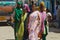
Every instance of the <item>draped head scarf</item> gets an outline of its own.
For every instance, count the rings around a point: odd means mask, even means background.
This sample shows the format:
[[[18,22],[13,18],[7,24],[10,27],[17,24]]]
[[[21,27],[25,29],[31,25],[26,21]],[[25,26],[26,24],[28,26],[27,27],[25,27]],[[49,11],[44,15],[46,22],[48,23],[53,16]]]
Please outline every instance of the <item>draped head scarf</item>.
[[[22,5],[23,4],[21,0],[20,2],[17,2],[18,5]]]
[[[29,12],[30,12],[30,8],[29,8],[28,4],[24,4],[24,9],[28,10],[26,11]]]
[[[41,4],[39,5],[44,7],[45,5],[43,1],[40,3]]]
[[[16,5],[21,5],[21,8],[23,8],[23,2],[21,1],[16,3],[18,4]]]
[[[40,11],[42,7],[45,12],[46,10],[45,5],[43,1],[40,3]]]

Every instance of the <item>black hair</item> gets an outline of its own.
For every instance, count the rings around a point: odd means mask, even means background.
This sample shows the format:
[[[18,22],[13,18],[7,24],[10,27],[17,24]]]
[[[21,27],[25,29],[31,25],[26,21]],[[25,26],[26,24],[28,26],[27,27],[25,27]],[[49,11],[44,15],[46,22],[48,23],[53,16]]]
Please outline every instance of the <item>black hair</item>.
[[[47,10],[46,8],[47,12],[51,12],[50,11],[47,7]]]

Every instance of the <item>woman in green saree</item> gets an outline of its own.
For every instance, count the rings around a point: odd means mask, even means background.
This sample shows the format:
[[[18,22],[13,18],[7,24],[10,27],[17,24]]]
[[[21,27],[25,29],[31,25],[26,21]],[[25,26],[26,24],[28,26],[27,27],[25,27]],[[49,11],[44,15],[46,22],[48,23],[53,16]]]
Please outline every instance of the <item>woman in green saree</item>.
[[[22,6],[22,2],[17,2],[17,6],[14,10],[15,12],[14,21],[15,25],[14,29],[15,35],[15,40],[18,40],[18,31],[20,26],[21,20],[21,16],[23,13]]]

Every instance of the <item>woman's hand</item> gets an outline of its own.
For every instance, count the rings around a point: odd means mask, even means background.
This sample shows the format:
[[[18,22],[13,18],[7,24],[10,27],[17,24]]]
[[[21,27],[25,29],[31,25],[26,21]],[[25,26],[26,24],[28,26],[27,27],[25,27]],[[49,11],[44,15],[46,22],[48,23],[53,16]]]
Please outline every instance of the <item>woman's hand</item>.
[[[38,35],[38,36],[41,40],[42,36],[42,32],[39,32]]]

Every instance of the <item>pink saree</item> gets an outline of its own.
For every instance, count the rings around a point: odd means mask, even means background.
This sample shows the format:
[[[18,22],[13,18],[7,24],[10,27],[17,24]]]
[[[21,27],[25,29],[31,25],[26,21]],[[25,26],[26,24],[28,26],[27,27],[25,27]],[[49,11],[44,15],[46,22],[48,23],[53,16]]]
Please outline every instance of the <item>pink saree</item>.
[[[44,26],[45,28],[44,21],[46,18],[46,12],[44,11],[45,12],[40,12],[41,16],[41,28],[40,32],[44,32]]]

